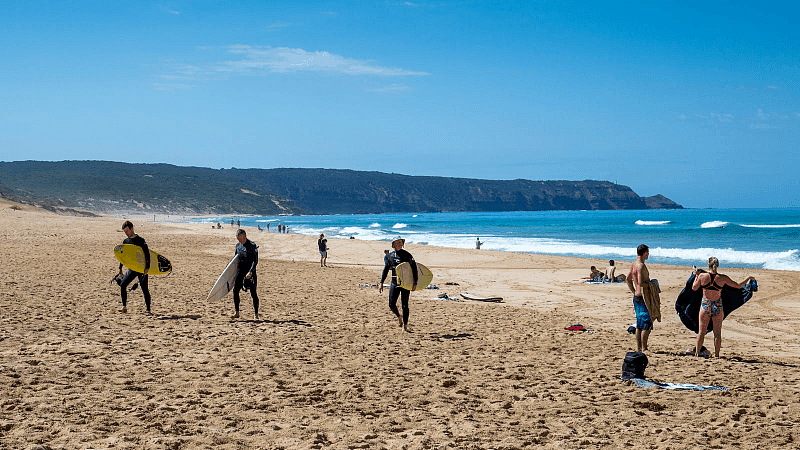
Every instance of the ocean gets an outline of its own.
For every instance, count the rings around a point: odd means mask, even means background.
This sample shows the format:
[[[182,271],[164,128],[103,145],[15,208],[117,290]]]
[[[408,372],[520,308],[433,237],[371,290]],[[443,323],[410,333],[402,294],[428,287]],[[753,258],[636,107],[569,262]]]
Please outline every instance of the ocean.
[[[719,257],[722,268],[729,267],[800,271],[800,209],[694,209],[672,210],[574,211],[413,213],[338,215],[236,217],[243,225],[266,228],[267,223],[275,233],[277,224],[285,224],[290,232],[311,235],[323,233],[330,239],[356,239],[386,241],[386,249],[394,236],[401,236],[411,243],[458,248],[474,248],[477,237],[484,243],[481,248],[492,250],[585,257],[599,260],[601,267],[607,259],[627,261],[635,258],[637,245],[644,243],[650,247],[650,262],[677,265],[705,267],[709,256]],[[196,222],[230,223],[231,216],[192,220]]]

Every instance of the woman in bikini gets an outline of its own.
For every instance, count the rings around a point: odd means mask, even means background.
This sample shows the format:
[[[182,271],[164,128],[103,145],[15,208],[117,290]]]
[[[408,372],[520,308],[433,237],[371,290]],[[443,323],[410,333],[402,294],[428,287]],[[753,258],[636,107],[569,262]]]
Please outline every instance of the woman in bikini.
[[[695,355],[699,357],[699,351],[702,347],[709,321],[712,322],[714,336],[715,358],[719,357],[721,342],[721,329],[724,316],[721,295],[722,288],[727,285],[737,289],[743,288],[754,277],[749,277],[741,283],[736,283],[724,274],[718,274],[719,260],[715,257],[710,257],[708,261],[708,272],[696,271],[696,277],[693,284],[692,289],[696,291],[703,288],[703,297],[699,314],[699,325],[695,350]]]

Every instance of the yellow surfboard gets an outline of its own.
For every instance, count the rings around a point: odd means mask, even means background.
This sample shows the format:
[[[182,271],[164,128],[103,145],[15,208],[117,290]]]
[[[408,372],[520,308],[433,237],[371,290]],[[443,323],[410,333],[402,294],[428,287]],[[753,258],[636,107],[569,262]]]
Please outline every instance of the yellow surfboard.
[[[400,287],[408,290],[412,290],[414,280],[411,265],[407,262],[403,262],[396,267],[395,270]],[[416,262],[418,279],[416,290],[420,290],[426,288],[432,282],[433,276],[432,272],[423,264]]]
[[[141,247],[131,244],[120,244],[114,248],[115,256],[120,263],[135,272],[144,273],[145,263],[144,253]],[[150,267],[147,275],[156,275],[167,274],[171,272],[172,268],[171,262],[165,257],[150,249]]]

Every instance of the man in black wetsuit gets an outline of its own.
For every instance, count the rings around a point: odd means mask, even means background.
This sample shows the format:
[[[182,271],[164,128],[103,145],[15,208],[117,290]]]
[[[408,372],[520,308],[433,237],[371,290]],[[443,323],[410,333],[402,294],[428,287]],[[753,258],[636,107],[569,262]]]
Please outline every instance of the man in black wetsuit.
[[[122,230],[127,236],[122,244],[132,244],[141,247],[144,253],[145,261],[145,268],[143,273],[135,272],[129,268],[123,277],[123,265],[119,263],[119,273],[116,279],[120,285],[121,291],[122,308],[119,312],[127,313],[127,287],[135,278],[139,278],[139,285],[144,296],[147,314],[151,314],[151,298],[148,286],[148,271],[150,267],[150,254],[149,249],[144,239],[133,232],[133,224],[129,221],[125,221],[122,226]]]
[[[235,252],[238,257],[238,268],[233,291],[233,296],[235,309],[235,313],[232,318],[239,318],[240,295],[240,291],[244,288],[250,292],[252,298],[254,311],[254,319],[259,320],[258,308],[259,306],[259,299],[256,290],[257,279],[256,272],[256,267],[258,263],[258,246],[247,238],[245,230],[239,229],[237,232],[237,238],[238,242]]]
[[[383,291],[383,284],[390,270],[392,275],[389,291],[389,309],[397,316],[399,324],[404,331],[408,331],[409,309],[409,303],[410,291],[399,286],[397,282],[397,278],[395,270],[398,265],[404,262],[408,262],[412,269],[414,281],[412,290],[416,289],[418,278],[416,262],[411,254],[403,248],[405,240],[398,236],[392,243],[393,250],[385,259],[385,265],[379,285],[379,293]],[[403,311],[402,317],[396,306],[398,297],[400,297]]]

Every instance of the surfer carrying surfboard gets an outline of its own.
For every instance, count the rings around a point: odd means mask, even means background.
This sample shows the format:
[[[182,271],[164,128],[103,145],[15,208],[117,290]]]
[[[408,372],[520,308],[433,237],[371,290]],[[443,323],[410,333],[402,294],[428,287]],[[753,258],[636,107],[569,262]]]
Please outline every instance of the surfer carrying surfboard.
[[[121,291],[122,308],[119,312],[127,313],[127,287],[135,278],[139,278],[139,282],[145,301],[147,314],[151,314],[151,297],[148,286],[148,273],[150,266],[150,252],[145,240],[134,232],[134,227],[131,221],[125,220],[122,225],[122,231],[126,234],[126,238],[122,244],[130,244],[138,246],[142,248],[144,257],[144,268],[143,273],[136,272],[130,269],[128,269],[124,276],[122,271],[123,267],[122,263],[119,264],[119,277],[121,278],[119,283]]]
[[[736,283],[727,276],[717,272],[719,265],[719,260],[713,256],[708,259],[708,272],[695,270],[695,279],[691,288],[696,291],[702,288],[703,296],[698,320],[699,325],[695,349],[702,349],[705,336],[709,321],[713,323],[715,358],[719,358],[721,343],[721,329],[724,316],[722,297],[722,290],[726,285],[737,289],[741,289],[755,278],[751,276],[741,283]],[[694,355],[698,356],[697,350]]]
[[[232,319],[239,319],[239,293],[242,289],[250,291],[250,295],[253,299],[253,311],[255,320],[258,320],[258,293],[256,293],[256,267],[258,264],[258,247],[254,242],[247,238],[247,232],[240,228],[236,233],[236,240],[240,242],[236,246],[236,254],[239,258],[239,263],[236,273],[236,279],[233,283],[233,306],[235,310]]]
[[[398,236],[393,240],[392,245],[393,250],[385,259],[385,264],[379,285],[379,292],[382,293],[383,289],[383,284],[390,270],[392,274],[391,282],[389,288],[389,308],[396,316],[400,325],[404,331],[408,331],[408,322],[410,313],[409,306],[410,291],[399,286],[395,268],[402,263],[407,262],[411,266],[414,280],[412,290],[416,290],[418,278],[417,269],[417,265],[412,255],[407,251],[403,249],[405,240]],[[399,296],[403,310],[402,317],[397,308],[397,302]]]
[[[236,236],[238,241],[235,252],[238,257],[238,266],[236,278],[234,284],[233,297],[235,309],[235,313],[232,318],[239,318],[240,296],[240,291],[244,288],[249,291],[252,298],[254,313],[254,319],[259,320],[258,308],[259,306],[259,299],[256,290],[257,280],[256,271],[256,267],[258,263],[258,246],[247,238],[245,229],[238,229]]]

